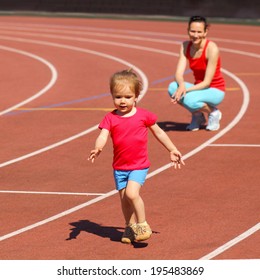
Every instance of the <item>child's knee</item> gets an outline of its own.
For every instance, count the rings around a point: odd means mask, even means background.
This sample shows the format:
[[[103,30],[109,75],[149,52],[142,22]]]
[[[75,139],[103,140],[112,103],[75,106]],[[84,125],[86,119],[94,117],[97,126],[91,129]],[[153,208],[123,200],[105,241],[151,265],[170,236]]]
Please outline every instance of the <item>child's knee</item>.
[[[135,188],[128,188],[130,187],[126,188],[126,190],[125,194],[127,198],[129,201],[133,201],[137,199],[140,195],[139,196],[139,191]]]

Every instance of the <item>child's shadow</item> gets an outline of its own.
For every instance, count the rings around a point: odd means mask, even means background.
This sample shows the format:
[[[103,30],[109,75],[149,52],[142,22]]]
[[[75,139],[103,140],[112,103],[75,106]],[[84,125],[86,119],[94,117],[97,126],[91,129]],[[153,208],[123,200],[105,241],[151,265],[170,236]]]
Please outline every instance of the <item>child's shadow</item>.
[[[69,223],[73,226],[69,235],[69,237],[65,240],[69,240],[76,239],[78,235],[82,232],[85,232],[97,235],[103,238],[108,238],[112,241],[117,242],[121,242],[121,239],[124,228],[119,227],[105,226],[92,222],[88,220],[79,220],[81,221]],[[149,244],[148,243],[140,242],[133,242],[132,245],[136,248],[141,248],[145,247]]]

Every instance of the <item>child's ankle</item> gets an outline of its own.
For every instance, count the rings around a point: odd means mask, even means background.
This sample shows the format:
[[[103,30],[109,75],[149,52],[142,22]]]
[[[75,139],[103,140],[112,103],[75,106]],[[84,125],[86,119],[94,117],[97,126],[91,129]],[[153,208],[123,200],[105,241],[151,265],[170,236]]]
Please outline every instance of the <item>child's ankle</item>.
[[[147,221],[142,222],[138,223],[136,223],[140,226],[144,226],[148,225]]]

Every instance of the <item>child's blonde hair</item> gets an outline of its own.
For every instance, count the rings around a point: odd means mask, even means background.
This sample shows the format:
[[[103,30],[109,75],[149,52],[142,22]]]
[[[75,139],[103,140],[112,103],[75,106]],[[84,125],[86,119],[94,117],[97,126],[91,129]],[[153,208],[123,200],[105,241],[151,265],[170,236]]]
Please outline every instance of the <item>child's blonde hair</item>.
[[[143,87],[142,83],[139,79],[136,73],[134,73],[132,69],[127,69],[129,70],[124,70],[114,73],[110,79],[110,91],[112,95],[114,91],[119,90],[123,87],[125,87],[125,83],[127,82],[132,92],[134,92],[136,97],[138,97]]]

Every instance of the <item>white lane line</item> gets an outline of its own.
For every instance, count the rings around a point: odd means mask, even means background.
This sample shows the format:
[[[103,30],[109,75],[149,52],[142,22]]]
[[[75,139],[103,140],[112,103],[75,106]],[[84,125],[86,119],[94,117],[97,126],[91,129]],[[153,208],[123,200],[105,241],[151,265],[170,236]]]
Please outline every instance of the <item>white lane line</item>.
[[[44,59],[38,56],[28,52],[17,49],[4,46],[0,46],[0,49],[7,51],[18,53],[22,55],[27,56],[34,59],[39,61],[44,64],[50,69],[51,73],[51,79],[47,85],[37,93],[29,98],[11,107],[0,112],[0,116],[5,114],[17,108],[26,104],[39,97],[45,93],[54,85],[56,81],[58,76],[57,72],[55,68],[51,63]]]
[[[142,71],[133,65],[123,60],[117,58],[113,56],[98,52],[90,50],[72,46],[61,44],[48,42],[39,40],[35,40],[20,38],[16,38],[5,36],[0,36],[0,38],[8,40],[37,44],[50,46],[68,49],[82,52],[100,56],[117,61],[128,66],[129,67],[134,69],[138,72],[142,79],[144,83],[144,88],[140,97],[141,99],[147,91],[148,87],[148,80]],[[53,148],[57,147],[84,135],[90,132],[89,131],[87,130],[54,144],[46,147],[39,150],[12,160],[0,164],[0,168],[33,156],[49,150]],[[158,49],[149,48],[138,46],[128,44],[124,44],[120,46],[129,47],[134,47],[146,51],[155,51],[164,54],[172,56],[178,56],[178,54],[170,52],[166,52],[162,50]],[[231,73],[226,70],[222,69],[224,73],[230,76],[237,81],[242,81]],[[95,44],[96,43],[106,44],[108,42],[104,41],[94,40]],[[91,131],[95,129],[99,125],[95,125]],[[239,82],[237,83],[242,84],[242,90],[245,85]],[[222,130],[222,135],[227,132]],[[211,142],[205,144],[207,145],[216,140],[214,140]],[[230,130],[227,126],[225,130]],[[249,94],[248,97],[249,100]],[[239,113],[238,116],[239,119]]]
[[[247,238],[259,230],[260,230],[260,223],[257,224],[246,231],[228,242],[218,248],[212,252],[199,259],[201,260],[209,260],[213,258],[227,250],[243,240]]]
[[[58,142],[33,152],[17,158],[10,160],[0,164],[0,168],[10,165],[34,156],[42,153],[57,147],[67,143],[85,135],[97,129],[98,129],[98,125],[96,125],[86,130],[75,135]]]
[[[207,147],[232,129],[241,119],[244,115],[249,105],[250,96],[249,93],[248,89],[244,83],[240,79],[230,72],[226,70],[222,69],[222,73],[223,72],[238,83],[242,89],[243,97],[243,102],[239,112],[238,113],[232,121],[223,129],[214,136],[184,156],[183,157],[184,160],[190,157]],[[171,163],[165,165],[147,175],[149,176],[153,176],[171,167]]]
[[[222,68],[222,72],[234,79],[241,87],[243,91],[243,95],[244,97],[243,101],[242,106],[239,112],[232,122],[217,134],[213,137],[183,157],[187,158],[197,153],[222,136],[226,133],[238,123],[245,113],[249,103],[249,93],[247,88],[243,82],[238,78],[234,75],[228,71]],[[47,223],[79,210],[87,206],[102,200],[113,195],[117,193],[117,191],[113,190],[104,195],[89,201],[86,203],[82,204],[63,212],[44,220],[6,235],[0,237],[0,241],[1,241],[31,229]],[[168,164],[163,167],[149,174],[149,178],[159,173],[158,170],[161,172],[166,169],[171,167],[171,164]]]
[[[2,34],[10,34],[26,36],[31,36],[39,38],[39,37],[48,38],[77,41],[84,42],[91,42],[100,44],[104,44],[124,47],[136,49],[141,49],[149,51],[167,54],[172,55],[179,56],[178,54],[174,55],[172,51],[166,51],[153,48],[129,44],[104,40],[92,39],[80,37],[73,36],[73,37],[66,35],[67,36],[61,35],[54,35],[38,33],[25,32],[13,31],[1,31]],[[248,56],[256,58],[260,58],[260,54],[249,52],[232,49],[220,47],[220,50],[225,52],[234,53],[240,55]],[[175,44],[179,45],[181,42],[172,41],[172,40],[153,39],[149,38],[141,37],[138,39],[138,37],[134,37],[130,39],[140,40],[149,42],[151,41],[159,43]],[[113,36],[106,34],[106,37],[113,37]],[[2,36],[3,38],[6,36]]]
[[[260,147],[260,144],[211,144],[208,146],[213,147]]]
[[[46,219],[33,224],[10,233],[0,237],[0,241],[6,240],[7,239],[25,232],[55,220],[79,210],[90,205],[98,202],[101,200],[105,199],[105,198],[115,194],[118,191],[114,190],[112,191],[107,193],[103,195],[93,199],[85,203],[84,203],[72,208],[58,214],[50,217]]]
[[[242,89],[243,95],[243,102],[240,111],[230,124],[210,139],[187,154],[183,156],[184,160],[194,155],[199,152],[213,142],[222,136],[235,126],[238,123],[245,113],[249,103],[249,92],[247,88],[243,82],[238,78],[231,73],[224,69],[225,74],[236,80]],[[39,222],[10,233],[1,237],[0,238],[0,242],[11,237],[15,236],[32,229],[50,222],[70,214],[83,208],[107,198],[117,193],[117,190],[113,190],[103,195],[98,197],[87,202],[72,208],[53,216]],[[171,167],[171,164],[168,164],[148,174],[147,179],[148,179]]]
[[[121,64],[125,65],[130,68],[134,69],[140,76],[143,82],[143,89],[139,97],[138,101],[140,101],[145,95],[148,89],[148,80],[146,76],[141,69],[130,63],[125,60],[118,58],[114,56],[87,49],[66,45],[55,43],[51,43],[43,41],[34,40],[30,40],[19,38],[14,38],[8,37],[8,40],[30,43],[52,46],[53,47],[63,48],[71,50],[95,55],[119,62]],[[4,167],[9,165],[23,160],[39,154],[62,145],[76,139],[89,133],[97,129],[98,129],[98,124],[88,129],[68,138],[48,146],[33,152],[25,155],[5,162],[0,164],[0,168]],[[4,38],[1,35],[0,38]],[[23,104],[17,104],[21,106]]]
[[[121,33],[125,34],[140,35],[144,39],[143,35],[148,36],[146,35],[154,36],[165,37],[176,40],[176,37],[183,38],[187,38],[187,35],[172,33],[157,32],[147,31],[142,31],[122,29],[108,28],[91,27],[85,26],[62,25],[54,24],[42,24],[20,23],[11,23],[3,22],[5,23],[0,22],[0,28],[14,30],[32,30],[43,32],[47,31],[56,32],[62,30],[72,32],[83,32],[90,31],[95,34],[95,32],[105,32],[106,35],[110,35],[114,33]],[[260,46],[259,42],[240,40],[236,40],[226,39],[215,37],[211,37],[212,40],[228,43],[245,45]],[[136,37],[131,37],[134,38]]]
[[[104,195],[104,193],[88,193],[70,192],[50,192],[32,191],[20,191],[4,190],[0,190],[0,193],[11,194],[28,194],[51,195],[64,195],[81,196],[97,196]]]
[[[171,51],[167,51],[155,48],[147,47],[125,43],[115,42],[105,40],[91,39],[79,37],[63,36],[59,35],[55,35],[39,34],[24,32],[23,33],[19,32],[12,32],[12,34],[14,34],[26,36],[33,36],[39,38],[39,37],[66,40],[84,42],[89,42],[98,44],[111,45],[113,46],[129,48],[141,50],[148,51],[155,53],[165,54],[167,55],[174,56],[178,57],[180,55]],[[31,39],[26,39],[20,38],[19,37],[19,41],[24,41],[24,40],[28,42],[41,44],[55,46],[59,47],[66,46],[61,44],[55,43],[51,43],[44,41],[35,40]],[[12,40],[18,40],[17,37],[13,39],[13,37],[0,35],[0,39]],[[78,50],[81,48],[71,46],[71,48],[73,48]],[[4,32],[9,34],[11,32]],[[93,53],[95,51],[92,51],[92,55]],[[144,38],[143,41],[145,40]]]

